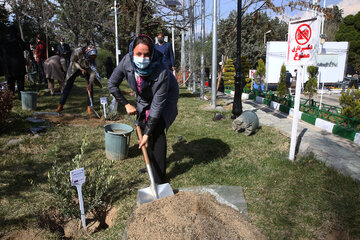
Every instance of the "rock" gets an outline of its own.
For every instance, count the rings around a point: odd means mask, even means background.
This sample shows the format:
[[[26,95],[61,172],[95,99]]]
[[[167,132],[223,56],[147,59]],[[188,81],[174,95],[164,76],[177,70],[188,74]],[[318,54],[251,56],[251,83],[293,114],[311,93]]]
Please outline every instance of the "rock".
[[[232,125],[232,129],[236,132],[240,132],[244,131],[244,134],[247,136],[251,135],[253,133],[258,129],[259,125],[259,120],[256,114],[252,111],[246,110],[248,111],[245,111],[237,118],[233,121]]]
[[[117,214],[117,208],[113,207],[108,211],[108,212],[105,219],[105,223],[109,226],[108,227],[114,226],[112,225],[116,222],[115,221]]]
[[[12,139],[8,142],[6,146],[8,146],[8,147],[16,145],[23,141],[23,139],[19,139],[21,138],[17,139]]]

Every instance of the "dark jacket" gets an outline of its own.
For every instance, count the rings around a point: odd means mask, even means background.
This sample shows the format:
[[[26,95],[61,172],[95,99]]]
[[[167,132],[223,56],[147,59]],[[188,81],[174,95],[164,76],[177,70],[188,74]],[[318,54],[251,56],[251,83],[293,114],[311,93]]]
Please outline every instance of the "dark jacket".
[[[70,59],[71,55],[71,50],[69,45],[65,43],[63,45],[59,44],[57,47],[57,54],[66,59]]]
[[[36,58],[36,60],[38,63],[40,59],[43,63],[47,58],[46,52],[47,50],[45,43],[44,42],[40,40],[41,41],[37,42],[35,52]]]
[[[4,72],[6,77],[10,77],[21,76],[26,74],[25,66],[24,51],[27,48],[24,42],[18,35],[14,34],[7,34],[0,44],[0,54],[4,65]]]
[[[175,66],[175,62],[174,57],[172,46],[170,43],[166,42],[165,41],[162,45],[156,44],[155,45],[155,49],[156,49],[163,54],[163,61],[166,66],[170,69]]]
[[[178,112],[177,105],[179,94],[179,89],[177,81],[173,74],[169,70],[159,59],[152,73],[148,76],[143,78],[147,85],[139,93],[135,77],[135,71],[131,61],[131,57],[127,53],[113,72],[108,82],[108,90],[113,94],[120,104],[125,105],[128,103],[127,101],[120,91],[119,86],[125,77],[131,89],[136,92],[137,102],[137,110],[140,115],[144,115],[146,110],[150,110],[149,117],[156,119],[163,118],[166,128],[168,129],[175,119]]]

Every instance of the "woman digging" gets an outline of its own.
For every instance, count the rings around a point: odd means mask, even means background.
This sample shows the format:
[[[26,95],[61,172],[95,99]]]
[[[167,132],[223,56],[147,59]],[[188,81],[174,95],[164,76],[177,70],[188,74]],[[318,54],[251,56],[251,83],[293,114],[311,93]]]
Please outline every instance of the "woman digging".
[[[140,35],[129,45],[129,52],[121,61],[112,74],[108,82],[108,88],[111,94],[116,98],[118,102],[124,106],[129,115],[133,115],[137,114],[137,119],[143,131],[143,136],[139,144],[139,149],[144,145],[147,149],[153,171],[155,182],[161,184],[166,182],[165,173],[166,175],[166,138],[165,129],[167,130],[174,121],[177,115],[177,103],[179,95],[179,88],[176,79],[168,68],[162,62],[162,54],[155,49],[153,40],[148,36],[144,35]],[[136,100],[137,104],[136,108],[130,104],[120,91],[119,86],[125,77],[130,87],[136,94]]]
[[[87,112],[91,115],[92,111],[90,107],[91,103],[89,97],[93,98],[93,83],[97,84],[101,88],[102,88],[100,75],[97,70],[95,63],[95,60],[97,56],[97,52],[96,48],[89,44],[87,47],[75,49],[71,56],[70,65],[67,71],[66,78],[66,84],[62,93],[61,97],[60,102],[55,112],[59,112],[63,110],[63,107],[72,88],[75,80],[78,76],[82,74],[85,78],[87,82],[87,92],[90,94],[87,94]]]

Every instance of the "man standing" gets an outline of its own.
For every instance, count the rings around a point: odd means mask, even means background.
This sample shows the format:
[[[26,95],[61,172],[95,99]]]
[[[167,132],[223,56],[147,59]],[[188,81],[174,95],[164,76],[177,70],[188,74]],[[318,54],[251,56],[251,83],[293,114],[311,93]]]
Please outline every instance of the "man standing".
[[[290,92],[291,83],[292,75],[287,69],[286,71],[286,82],[287,94],[291,93]]]
[[[175,71],[175,61],[171,43],[169,43],[164,41],[164,35],[163,33],[159,33],[157,37],[158,38],[158,42],[159,43],[155,44],[155,48],[163,54],[163,61],[164,63],[170,70]]]
[[[35,53],[39,78],[40,83],[46,83],[46,80],[43,67],[43,63],[47,58],[46,50],[47,51],[46,45],[41,39],[41,34],[37,34],[36,37],[36,46]]]
[[[20,37],[18,33],[18,29],[14,26],[9,26],[8,32],[2,40],[0,44],[0,55],[3,60],[5,76],[9,90],[13,93],[15,97],[15,82],[17,82],[17,88],[19,92],[18,97],[20,100],[21,96],[20,91],[24,91],[24,79],[26,72],[25,68],[24,51],[26,48],[24,41]]]
[[[65,58],[66,62],[66,67],[68,68],[70,63],[71,51],[70,46],[64,42],[64,38],[60,38],[60,43],[57,47],[57,54],[61,57]]]

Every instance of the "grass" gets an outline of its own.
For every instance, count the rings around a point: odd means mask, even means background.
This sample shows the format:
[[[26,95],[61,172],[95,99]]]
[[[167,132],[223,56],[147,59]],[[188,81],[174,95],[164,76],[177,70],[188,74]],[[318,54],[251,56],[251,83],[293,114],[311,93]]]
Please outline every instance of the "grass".
[[[287,160],[289,140],[273,128],[263,126],[256,134],[249,136],[234,133],[231,128],[230,111],[225,112],[226,118],[215,122],[211,120],[215,112],[202,110],[206,104],[183,89],[180,94],[178,118],[168,132],[168,167],[167,172],[173,188],[208,185],[223,185],[242,186],[248,206],[249,216],[253,224],[271,239],[306,239],[323,238],[330,232],[338,232],[342,236],[352,239],[360,239],[360,185],[350,178],[346,177],[327,167],[312,156],[301,159],[294,163]],[[12,114],[13,123],[0,134],[0,205],[0,236],[14,229],[37,227],[39,213],[53,205],[53,196],[49,193],[47,175],[55,160],[64,164],[72,159],[79,151],[83,137],[87,135],[90,144],[86,151],[84,157],[93,161],[105,158],[103,127],[50,125],[48,131],[38,138],[30,135],[27,129],[33,125],[24,120],[33,113],[22,111],[20,101],[16,99]],[[92,239],[119,239],[122,235],[135,201],[137,190],[148,183],[147,175],[138,172],[144,165],[141,153],[137,148],[135,134],[132,134],[128,159],[117,162],[115,166],[116,176],[116,185],[111,196],[111,201],[118,209],[118,215],[114,226],[93,235]],[[64,110],[65,113],[79,113],[85,115],[86,100],[85,83],[82,79],[78,79]],[[45,95],[38,98],[38,111],[54,111],[60,96],[53,97]],[[95,104],[99,107],[99,97],[108,95],[107,90],[95,87]],[[7,148],[6,143],[13,138],[23,138],[22,143]],[[178,135],[182,135],[184,142],[177,142]],[[125,117],[121,122],[132,125]],[[47,233],[49,238],[56,238],[55,234]],[[123,82],[124,91],[131,91]],[[126,96],[133,101],[134,97]]]

